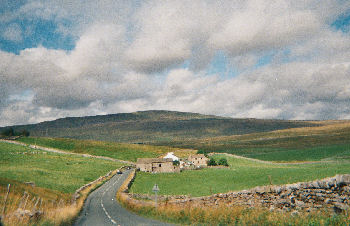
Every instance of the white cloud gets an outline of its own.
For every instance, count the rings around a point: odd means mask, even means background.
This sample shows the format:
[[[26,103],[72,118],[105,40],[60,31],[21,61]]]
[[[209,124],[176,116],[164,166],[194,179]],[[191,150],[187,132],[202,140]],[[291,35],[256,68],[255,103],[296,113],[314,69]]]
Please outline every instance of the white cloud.
[[[250,0],[246,1],[207,1],[203,0],[183,1],[118,1],[106,0],[102,2],[90,1],[47,1],[31,0],[13,12],[10,20],[0,16],[0,21],[11,25],[2,34],[6,39],[21,42],[23,34],[15,18],[39,18],[57,23],[57,32],[74,37],[76,41],[74,49],[70,51],[48,49],[42,46],[25,49],[17,55],[0,51],[0,125],[33,122],[67,116],[76,116],[156,109],[180,110],[237,117],[304,119],[349,118],[350,82],[350,35],[329,26],[338,16],[350,9],[350,2],[327,0],[321,2],[313,0],[279,1]],[[227,59],[226,69],[241,72],[235,77],[219,74],[210,74],[207,69],[214,67],[212,60],[220,51]],[[272,59],[263,66],[259,65],[259,59],[270,54]]]
[[[193,58],[198,59],[197,57],[205,59],[205,55],[210,54],[211,50],[206,48],[206,41],[211,33],[215,28],[219,20],[217,13],[220,11],[217,6],[203,1],[151,1],[146,4],[137,12],[136,17],[137,29],[135,37],[130,47],[126,52],[126,56],[131,67],[138,71],[149,73],[162,71],[166,68],[176,66],[182,63],[187,59]],[[201,62],[194,60],[199,65]]]
[[[99,100],[104,103],[108,103],[117,99],[130,98],[134,98],[140,95],[140,89],[143,96],[147,87],[147,76],[125,71],[120,65],[120,57],[122,56],[123,46],[118,43],[123,43],[124,34],[123,29],[118,26],[97,24],[93,26],[85,33],[81,37],[77,42],[75,49],[70,52],[59,50],[51,50],[41,47],[23,50],[17,55],[1,52],[2,65],[0,65],[2,72],[1,74],[4,86],[11,87],[6,89],[9,94],[18,92],[15,90],[29,89],[33,90],[34,94],[33,102],[37,105],[57,108],[62,109],[75,109],[88,106],[92,102]],[[142,84],[144,88],[135,89]],[[132,91],[126,89],[135,87]]]
[[[20,26],[18,24],[14,23],[12,24],[11,24],[3,31],[2,35],[5,40],[16,42],[19,42],[23,40],[22,34],[22,30]]]
[[[225,50],[229,53],[234,56],[250,53],[254,53],[267,50],[284,48],[317,35],[322,27],[321,19],[315,10],[301,9],[291,7],[291,5],[284,1],[247,1],[242,8],[234,12],[228,17],[226,21],[222,21],[222,28],[212,35],[208,41],[212,45],[216,48]]]

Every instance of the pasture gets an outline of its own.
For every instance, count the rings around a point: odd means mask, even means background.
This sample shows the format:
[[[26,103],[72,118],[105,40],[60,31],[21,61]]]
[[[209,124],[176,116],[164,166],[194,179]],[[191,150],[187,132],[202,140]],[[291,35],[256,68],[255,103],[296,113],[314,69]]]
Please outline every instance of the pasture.
[[[152,194],[151,190],[154,184],[158,184],[160,190],[159,194],[166,195],[189,195],[194,197],[203,196],[231,191],[237,191],[270,184],[269,176],[272,180],[272,184],[277,185],[319,179],[336,175],[350,173],[350,161],[321,162],[309,164],[288,164],[262,163],[257,161],[224,156],[226,157],[230,166],[229,168],[222,169],[208,168],[200,170],[194,170],[184,171],[180,173],[166,173],[154,174],[142,172],[138,172],[135,180],[129,192],[135,193]],[[223,157],[221,154],[214,157],[219,158]]]
[[[97,159],[91,158],[80,157],[73,155],[65,155],[45,152],[18,145],[4,143],[0,142],[0,178],[14,180],[20,182],[26,182],[30,181],[35,182],[36,186],[65,193],[72,193],[81,186],[94,180],[100,176],[105,174],[109,171],[121,167],[121,163]]]
[[[5,215],[2,221],[7,225],[60,225],[64,224],[69,225],[78,213],[83,203],[82,199],[78,200],[77,205],[71,205],[72,195],[79,187],[96,179],[110,171],[121,167],[123,163],[92,158],[81,157],[69,154],[59,154],[47,152],[19,145],[0,142],[0,196],[4,198],[7,191],[7,187],[10,183],[10,193],[6,205],[3,198],[0,199],[0,207],[5,209]],[[17,217],[13,215],[19,208],[29,210],[38,209],[44,211],[44,215],[38,219],[30,219],[27,217]],[[83,191],[82,196],[85,197],[87,191]],[[30,185],[25,183],[30,181]]]
[[[104,156],[122,160],[136,162],[137,158],[154,158],[172,151],[176,153],[179,156],[186,156],[191,153],[195,153],[195,151],[182,151],[178,149],[170,147],[156,146],[145,145],[137,144],[127,144],[121,143],[109,142],[86,140],[79,140],[64,138],[54,138],[32,137],[23,137],[17,140],[27,144],[34,144],[45,147],[53,148],[76,153],[82,153],[94,155],[99,156]]]
[[[284,162],[297,161],[316,161],[327,160],[344,159],[350,157],[350,121],[321,121],[312,123],[320,126],[313,127],[294,128],[274,131],[232,136],[226,136],[201,139],[190,139],[178,141],[174,140],[167,143],[157,143],[160,145],[167,145],[185,148],[191,148],[199,150],[203,153],[208,153],[212,152],[221,153],[228,153],[253,158],[270,161]]]

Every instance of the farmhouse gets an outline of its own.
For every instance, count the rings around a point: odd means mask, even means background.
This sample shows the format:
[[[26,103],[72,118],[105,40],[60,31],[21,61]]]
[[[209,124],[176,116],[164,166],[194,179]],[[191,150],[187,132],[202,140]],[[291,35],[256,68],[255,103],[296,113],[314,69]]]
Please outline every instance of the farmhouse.
[[[168,158],[139,158],[137,159],[136,168],[142,171],[146,172],[159,173],[176,172],[180,172],[180,167],[175,165],[173,165],[173,163],[172,159]]]
[[[208,158],[203,155],[205,154],[199,154],[195,155],[190,155],[188,159],[191,162],[197,167],[200,167],[207,166],[207,161],[209,160]]]

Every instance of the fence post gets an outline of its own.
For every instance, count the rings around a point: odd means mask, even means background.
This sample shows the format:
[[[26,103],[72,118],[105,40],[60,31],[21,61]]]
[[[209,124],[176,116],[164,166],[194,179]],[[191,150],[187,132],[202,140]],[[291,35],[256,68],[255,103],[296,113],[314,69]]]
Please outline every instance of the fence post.
[[[42,198],[38,197],[38,199],[37,199],[35,204],[32,210],[32,211],[36,211],[36,208],[38,204],[40,199]]]
[[[18,208],[21,209],[22,209],[23,203],[25,200],[27,193],[28,192],[24,191],[23,195],[20,200],[20,202]]]
[[[30,196],[28,192],[27,194],[27,198],[26,196],[25,202],[23,208],[23,210],[25,210],[29,196]]]
[[[10,192],[10,186],[12,185],[8,184],[7,191],[5,198],[4,205],[3,207],[1,216],[4,216],[5,215],[5,211],[7,202],[8,196]]]
[[[272,185],[272,179],[271,175],[268,175],[269,180],[271,187]]]
[[[65,201],[62,199],[61,198],[58,204],[58,208],[63,208],[65,205]]]
[[[42,211],[42,205],[43,199],[41,198],[40,200],[40,204],[38,209]]]

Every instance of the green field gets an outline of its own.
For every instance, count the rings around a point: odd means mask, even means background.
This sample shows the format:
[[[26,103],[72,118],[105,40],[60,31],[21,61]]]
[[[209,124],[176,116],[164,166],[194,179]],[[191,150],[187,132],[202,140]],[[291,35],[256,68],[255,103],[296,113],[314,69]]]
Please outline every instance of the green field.
[[[20,182],[26,182],[31,181],[35,182],[36,186],[66,193],[72,193],[81,186],[90,182],[105,174],[110,170],[114,170],[122,166],[122,163],[91,158],[80,157],[73,155],[54,154],[17,145],[4,143],[0,142],[0,180],[14,180]]]
[[[323,162],[312,164],[282,164],[262,163],[251,160],[239,159],[232,157],[224,157],[228,159],[230,167],[226,169],[216,169],[210,168],[199,170],[186,171],[179,173],[171,173],[153,174],[141,172],[137,173],[136,179],[130,190],[134,193],[152,194],[151,190],[154,184],[157,183],[160,189],[160,194],[167,195],[178,195],[182,194],[194,196],[203,196],[218,193],[241,190],[263,185],[269,185],[269,175],[274,185],[314,180],[336,175],[350,173],[350,161],[340,161],[329,163]],[[215,158],[223,157],[219,155]]]
[[[157,145],[167,145],[176,147],[197,149],[204,153],[216,152],[219,153],[228,153],[262,160],[287,162],[290,161],[314,161],[350,158],[350,125],[349,121],[333,121],[331,122],[321,122],[325,124],[317,127],[312,127],[298,128],[258,133],[235,136],[226,136],[201,139],[174,140],[171,142],[158,142]]]
[[[99,156],[105,156],[117,159],[131,161],[135,162],[139,158],[148,158],[157,157],[162,154],[172,151],[175,151],[176,149],[169,147],[154,146],[133,144],[125,144],[112,142],[108,142],[85,140],[78,140],[63,138],[22,137],[18,141],[28,144],[35,144],[41,146],[53,148],[76,153],[84,153]]]
[[[346,144],[331,145],[315,147],[299,149],[289,149],[269,148],[255,149],[245,150],[241,152],[237,152],[238,155],[264,160],[273,161],[325,161],[339,159],[350,159],[350,142]]]

